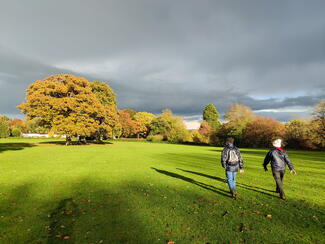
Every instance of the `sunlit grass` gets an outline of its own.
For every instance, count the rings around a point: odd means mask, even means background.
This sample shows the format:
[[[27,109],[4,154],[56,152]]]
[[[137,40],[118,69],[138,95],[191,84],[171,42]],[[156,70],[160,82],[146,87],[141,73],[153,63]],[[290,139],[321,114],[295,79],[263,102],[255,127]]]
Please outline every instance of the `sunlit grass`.
[[[47,139],[0,140],[0,243],[165,243],[170,240],[180,243],[230,243],[250,242],[275,243],[324,243],[323,237],[325,208],[324,190],[325,178],[324,152],[289,151],[289,156],[295,165],[298,175],[294,176],[286,174],[284,181],[284,188],[288,199],[284,202],[273,192],[275,187],[270,171],[264,172],[262,165],[266,150],[256,149],[241,149],[245,162],[245,175],[238,175],[238,200],[231,200],[224,178],[225,173],[220,164],[220,148],[152,143],[126,142],[115,142],[103,145],[67,146],[48,143]],[[271,214],[272,218],[264,217]]]

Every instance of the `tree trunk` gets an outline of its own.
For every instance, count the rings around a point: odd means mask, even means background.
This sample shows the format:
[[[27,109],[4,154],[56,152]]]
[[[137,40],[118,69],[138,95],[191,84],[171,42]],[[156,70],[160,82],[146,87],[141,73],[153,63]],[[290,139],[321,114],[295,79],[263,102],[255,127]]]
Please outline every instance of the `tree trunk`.
[[[70,136],[66,136],[66,146],[70,145],[71,141],[71,137]]]

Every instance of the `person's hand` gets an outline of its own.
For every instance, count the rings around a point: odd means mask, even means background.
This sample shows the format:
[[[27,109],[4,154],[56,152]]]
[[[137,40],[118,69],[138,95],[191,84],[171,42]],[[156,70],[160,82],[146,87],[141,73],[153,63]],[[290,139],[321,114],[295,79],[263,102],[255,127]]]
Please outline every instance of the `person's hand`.
[[[269,170],[265,167],[264,170],[267,171]]]
[[[291,170],[290,172],[291,174],[296,175],[297,174],[295,170]]]
[[[240,174],[243,174],[244,172],[244,170],[242,169],[240,169]]]

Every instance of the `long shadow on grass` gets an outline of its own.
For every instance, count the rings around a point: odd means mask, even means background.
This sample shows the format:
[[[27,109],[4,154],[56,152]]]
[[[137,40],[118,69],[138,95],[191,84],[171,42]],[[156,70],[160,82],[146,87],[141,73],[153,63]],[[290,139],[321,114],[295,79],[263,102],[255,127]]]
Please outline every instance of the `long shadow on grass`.
[[[33,147],[37,145],[30,143],[0,143],[0,153],[4,152],[5,151],[14,151],[23,150],[25,148]]]
[[[86,143],[82,143],[77,141],[72,141],[71,143],[70,141],[70,146],[77,146],[94,145],[108,145],[113,144],[112,142],[102,141],[87,141]],[[49,144],[53,145],[66,146],[66,142],[64,141],[46,141],[38,143],[41,144]]]
[[[151,168],[154,170],[159,173],[175,178],[185,181],[198,186],[205,189],[221,195],[228,197],[230,197],[228,192],[224,190],[220,189],[210,185],[200,182],[188,177],[186,177],[182,175],[167,171],[154,168]]]
[[[80,211],[78,211],[78,206],[75,200],[71,198],[67,198],[60,201],[57,206],[49,216],[52,221],[48,228],[49,233],[48,236],[47,244],[63,243],[62,242],[63,239],[65,243],[74,243],[74,240],[70,238],[73,236],[73,231],[74,225],[76,221],[80,215]]]
[[[75,182],[67,181],[63,187],[48,192],[44,189],[47,197],[41,200],[37,200],[35,195],[40,189],[37,182],[32,182],[18,186],[12,189],[6,188],[7,194],[0,199],[1,221],[0,235],[2,243],[122,243],[136,244],[141,243],[166,243],[170,240],[180,243],[252,243],[323,243],[324,215],[324,207],[291,199],[285,202],[277,201],[270,201],[268,205],[264,205],[265,197],[256,205],[248,200],[235,202],[227,198],[210,199],[206,192],[195,193],[176,188],[177,192],[165,187],[164,183],[150,186],[144,181],[124,181],[121,185],[107,184],[110,179],[95,177],[88,179],[79,179]],[[173,173],[160,170],[162,174],[177,178],[195,184],[195,180]],[[237,225],[245,226],[241,233],[233,227]],[[272,219],[266,218],[265,214],[272,214]],[[254,214],[253,210],[258,210],[262,214]],[[221,215],[226,211],[230,212],[225,216]],[[70,237],[65,239],[62,235]],[[21,216],[25,221],[20,221]]]
[[[266,189],[261,187],[250,185],[249,185],[242,183],[238,183],[237,181],[237,186],[245,189],[253,191],[270,196],[275,197],[277,197],[273,195],[265,192],[263,191],[273,192],[275,192],[274,191]],[[177,169],[182,171],[185,172],[201,176],[215,180],[225,183],[226,183],[226,180],[216,176],[213,176],[198,172],[177,168]]]

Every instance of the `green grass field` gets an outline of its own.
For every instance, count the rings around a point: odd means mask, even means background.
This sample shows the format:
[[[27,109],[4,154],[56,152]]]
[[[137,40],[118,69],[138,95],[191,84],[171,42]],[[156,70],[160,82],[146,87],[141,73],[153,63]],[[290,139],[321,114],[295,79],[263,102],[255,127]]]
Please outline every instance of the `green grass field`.
[[[0,243],[139,243],[164,243],[174,240],[176,244],[184,243],[325,243],[324,235],[325,227],[325,196],[324,192],[325,178],[325,152],[289,151],[289,156],[294,164],[298,174],[292,177],[288,170],[284,180],[284,188],[288,199],[282,202],[274,192],[275,187],[271,172],[264,172],[261,165],[267,150],[255,149],[241,149],[245,163],[245,175],[238,175],[238,199],[234,200],[229,197],[228,188],[224,180],[224,171],[220,165],[220,148],[210,147],[138,142],[115,142],[103,145],[65,146],[52,143],[48,140],[32,139],[0,139]],[[272,215],[272,219],[265,216]]]

